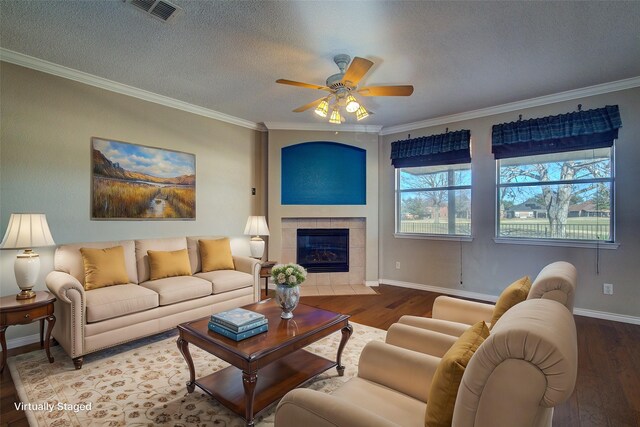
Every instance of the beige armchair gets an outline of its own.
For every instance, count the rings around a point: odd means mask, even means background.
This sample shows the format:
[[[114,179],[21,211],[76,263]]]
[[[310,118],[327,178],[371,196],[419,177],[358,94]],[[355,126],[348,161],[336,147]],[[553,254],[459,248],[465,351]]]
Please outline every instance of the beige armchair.
[[[504,320],[496,324],[488,338],[482,342],[464,370],[453,409],[453,426],[468,427],[532,427],[551,426],[553,407],[569,399],[575,385],[577,370],[577,343],[575,325],[572,314],[562,305],[555,301],[533,299],[517,305],[504,314]],[[432,380],[441,359],[433,354],[444,350],[444,343],[438,342],[427,354],[379,342],[369,342],[361,353],[357,375],[331,394],[327,394],[307,389],[297,389],[287,393],[276,408],[275,427],[347,426],[352,427],[389,426],[425,426],[426,411],[429,404]],[[440,334],[427,329],[426,334]]]
[[[470,325],[482,320],[490,324],[495,306],[494,304],[476,302],[445,296],[438,296],[434,302],[431,318],[406,315],[401,317],[398,323],[435,331],[449,335],[458,336]],[[573,312],[574,297],[577,284],[577,272],[574,266],[568,262],[558,261],[545,266],[536,277],[531,286],[527,299],[550,299],[559,302]],[[396,332],[391,330],[393,335]]]

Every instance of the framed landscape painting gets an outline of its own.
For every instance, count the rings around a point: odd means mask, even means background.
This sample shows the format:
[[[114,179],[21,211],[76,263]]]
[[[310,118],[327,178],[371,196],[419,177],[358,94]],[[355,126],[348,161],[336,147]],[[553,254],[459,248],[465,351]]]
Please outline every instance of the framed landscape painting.
[[[195,155],[176,151],[93,137],[91,141],[92,145],[92,219],[103,220],[165,220],[172,219],[191,220],[195,219]]]

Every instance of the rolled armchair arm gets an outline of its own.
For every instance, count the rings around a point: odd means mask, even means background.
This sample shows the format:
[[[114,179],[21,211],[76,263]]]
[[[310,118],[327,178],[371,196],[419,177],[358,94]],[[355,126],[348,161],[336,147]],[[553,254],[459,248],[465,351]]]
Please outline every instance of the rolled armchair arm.
[[[440,296],[435,299],[431,316],[435,319],[440,319],[472,325],[483,320],[490,324],[494,309],[494,304],[489,304],[470,301],[444,296]]]
[[[86,322],[86,305],[85,290],[78,280],[70,274],[58,271],[52,271],[46,276],[45,281],[47,288],[57,297],[55,315],[57,320],[54,326],[53,335],[60,344],[72,358],[78,357],[84,355],[84,326]]]
[[[423,402],[427,402],[429,390],[433,376],[441,358],[376,341],[371,341],[365,345],[361,353],[358,370],[358,377],[377,383],[415,398]]]
[[[468,329],[470,325],[463,323],[455,322],[447,320],[438,319],[409,315],[403,315],[398,321],[398,323],[445,334],[458,337]]]
[[[279,427],[333,427],[337,426],[354,427],[392,427],[397,425],[388,420],[350,403],[328,394],[308,389],[294,389],[286,394],[278,404],[275,415],[275,424]]]
[[[457,340],[456,336],[446,334],[400,323],[394,323],[387,331],[385,342],[392,345],[434,356],[441,358]]]

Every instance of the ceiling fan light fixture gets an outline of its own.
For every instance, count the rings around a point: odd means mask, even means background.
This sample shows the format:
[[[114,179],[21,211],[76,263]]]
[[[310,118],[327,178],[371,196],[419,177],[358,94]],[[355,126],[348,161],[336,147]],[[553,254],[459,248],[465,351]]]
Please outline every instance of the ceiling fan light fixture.
[[[346,106],[345,108],[347,112],[352,113],[357,111],[360,107],[360,105],[356,99],[353,95],[349,94],[346,99]]]
[[[323,118],[327,116],[328,112],[329,105],[326,99],[325,99],[320,102],[320,103],[315,110],[315,113],[321,117],[323,117]]]
[[[367,110],[366,110],[364,106],[360,105],[356,112],[356,117],[357,121],[359,121],[369,116],[369,114]]]
[[[330,123],[335,124],[340,124],[342,119],[340,114],[337,108],[334,108],[334,109],[331,114],[329,121]]]

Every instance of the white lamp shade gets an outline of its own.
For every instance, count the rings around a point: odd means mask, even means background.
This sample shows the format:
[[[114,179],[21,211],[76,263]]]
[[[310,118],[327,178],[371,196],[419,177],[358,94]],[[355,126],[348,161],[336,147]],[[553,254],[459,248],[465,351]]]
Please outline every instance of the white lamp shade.
[[[269,236],[269,230],[264,216],[249,216],[244,232],[245,235],[258,236]]]
[[[48,226],[45,214],[33,213],[15,213],[11,215],[5,235],[0,245],[1,249],[27,249],[36,247],[51,246],[55,244]]]

